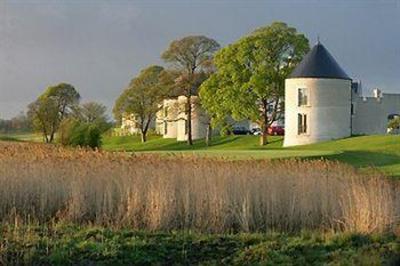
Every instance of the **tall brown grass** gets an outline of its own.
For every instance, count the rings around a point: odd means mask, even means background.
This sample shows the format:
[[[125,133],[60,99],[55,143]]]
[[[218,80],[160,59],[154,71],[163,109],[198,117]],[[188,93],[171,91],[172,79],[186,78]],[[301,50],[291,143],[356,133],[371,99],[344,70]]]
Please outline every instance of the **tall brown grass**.
[[[271,230],[289,232],[311,229],[352,231],[369,233],[394,230],[399,222],[400,207],[398,194],[400,190],[396,182],[392,182],[377,172],[362,175],[352,168],[335,162],[287,160],[281,161],[229,161],[191,157],[121,154],[68,149],[37,144],[9,144],[0,142],[0,223],[7,223],[17,221],[27,223],[32,221],[43,223],[59,220],[84,224],[89,223],[149,230],[174,230],[187,229],[205,232],[232,232],[239,231],[262,232]]]

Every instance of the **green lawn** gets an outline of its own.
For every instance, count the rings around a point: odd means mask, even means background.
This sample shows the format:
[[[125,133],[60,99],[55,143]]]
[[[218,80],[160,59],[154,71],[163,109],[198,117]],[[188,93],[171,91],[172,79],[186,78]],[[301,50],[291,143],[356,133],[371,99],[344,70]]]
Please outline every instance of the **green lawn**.
[[[0,134],[0,140],[7,141],[27,141],[40,142],[44,140],[40,134],[32,133],[19,133],[17,134]]]
[[[259,137],[251,136],[241,136],[215,137],[211,146],[207,148],[203,140],[197,140],[192,147],[188,146],[185,142],[178,142],[173,139],[164,139],[158,136],[151,136],[148,142],[144,144],[140,142],[140,138],[135,136],[117,137],[105,137],[103,141],[103,149],[111,151],[152,152],[171,154],[181,153],[186,154],[195,154],[201,156],[214,156],[235,159],[249,159],[301,157],[312,158],[322,158],[344,162],[363,169],[371,167],[376,167],[381,170],[392,176],[400,177],[400,136],[394,136],[390,135],[384,136],[363,136],[355,137],[309,145],[286,148],[282,147],[283,137],[270,137],[270,144],[262,147],[258,145]]]
[[[150,152],[154,152],[166,154],[194,154],[200,156],[208,156],[221,157],[231,159],[269,159],[295,157],[310,158],[323,158],[331,160],[336,160],[347,163],[359,168],[364,169],[371,167],[375,167],[392,176],[400,177],[400,136],[385,135],[363,136],[355,137],[309,145],[287,148],[282,148],[283,138],[274,136],[269,138],[270,144],[262,147],[258,145],[259,139],[255,136],[245,136],[213,137],[212,146],[208,147],[205,145],[204,140],[196,140],[191,148],[184,142],[178,142],[173,139],[164,139],[159,136],[150,136],[148,142],[142,144],[139,136],[114,137],[104,136],[103,141],[103,148],[108,151]],[[41,141],[40,135],[34,134],[20,134],[18,135],[0,135],[0,140],[17,141]]]
[[[198,234],[191,232],[140,232],[127,229],[116,229],[88,226],[56,225],[38,227],[34,226],[24,227],[19,226],[15,228],[8,226],[0,227],[0,261],[5,265],[144,265],[329,265],[397,265],[400,261],[400,240],[393,235],[332,234],[312,233],[302,233],[297,235],[279,234]]]

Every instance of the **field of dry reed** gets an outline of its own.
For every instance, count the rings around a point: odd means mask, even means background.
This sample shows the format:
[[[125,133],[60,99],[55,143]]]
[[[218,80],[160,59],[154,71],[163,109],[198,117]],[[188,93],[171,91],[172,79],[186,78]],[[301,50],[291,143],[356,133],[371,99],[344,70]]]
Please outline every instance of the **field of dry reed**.
[[[367,176],[346,165],[327,161],[276,160],[272,161],[229,161],[192,157],[141,155],[76,150],[38,144],[10,143],[0,142],[0,223],[44,223],[62,221],[84,224],[92,224],[150,230],[192,230],[202,232],[261,232],[272,231],[295,232],[312,229],[357,232],[364,233],[394,231],[399,224],[400,207],[399,184],[373,171]]]

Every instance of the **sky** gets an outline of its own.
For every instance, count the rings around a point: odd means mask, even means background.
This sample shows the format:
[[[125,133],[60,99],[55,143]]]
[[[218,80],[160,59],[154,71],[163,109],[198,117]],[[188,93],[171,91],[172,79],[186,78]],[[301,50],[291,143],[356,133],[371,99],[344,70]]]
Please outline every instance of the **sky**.
[[[63,82],[71,83],[80,92],[83,102],[96,101],[107,105],[110,113],[115,100],[130,81],[144,67],[155,64],[164,65],[159,55],[166,49],[171,41],[189,35],[205,35],[216,40],[223,46],[228,44],[259,27],[268,25],[275,21],[283,21],[296,28],[314,44],[319,36],[320,40],[352,78],[362,80],[363,90],[368,94],[372,88],[379,87],[385,92],[400,93],[400,0],[346,0],[292,1],[242,0],[133,0],[129,1],[117,0],[59,0],[55,1],[43,0],[0,0],[0,118],[10,118],[25,110],[27,105],[36,99],[46,87]]]

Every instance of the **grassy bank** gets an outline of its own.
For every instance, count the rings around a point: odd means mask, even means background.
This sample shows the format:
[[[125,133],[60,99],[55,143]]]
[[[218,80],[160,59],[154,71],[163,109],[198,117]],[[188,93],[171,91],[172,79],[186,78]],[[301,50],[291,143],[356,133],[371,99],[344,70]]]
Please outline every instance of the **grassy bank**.
[[[148,152],[166,153],[171,154],[188,153],[197,154],[205,156],[223,157],[237,159],[262,159],[294,157],[313,158],[324,158],[330,160],[337,160],[362,169],[367,169],[370,167],[375,167],[392,176],[400,177],[400,136],[363,136],[344,139],[309,145],[287,148],[282,147],[283,137],[270,137],[270,144],[263,147],[258,146],[258,137],[254,136],[241,136],[219,137],[214,138],[212,146],[207,147],[203,140],[197,140],[192,147],[188,146],[183,142],[178,142],[172,139],[163,139],[157,136],[152,136],[146,144],[141,143],[139,137],[130,136],[126,137],[105,137],[103,148],[110,151],[125,151]]]
[[[54,225],[50,226],[27,226],[23,227],[7,226],[2,226],[0,233],[0,261],[6,265],[15,264],[92,265],[96,264],[117,265],[191,265],[195,264],[218,265],[328,265],[397,265],[400,261],[400,240],[393,235],[333,234],[311,233],[303,233],[295,235],[277,234],[199,234],[187,232],[157,233],[134,231],[127,229],[112,229],[101,227],[82,227],[71,225]]]
[[[174,154],[191,154],[202,156],[222,157],[236,160],[290,158],[288,157],[315,158],[320,159],[321,157],[330,160],[337,160],[351,165],[361,169],[367,169],[374,167],[384,172],[388,175],[396,177],[400,177],[400,136],[384,135],[378,135],[374,136],[361,136],[309,145],[287,148],[282,147],[283,141],[282,137],[271,136],[269,139],[270,143],[262,148],[258,144],[259,139],[255,136],[234,136],[222,137],[218,136],[214,138],[210,147],[206,146],[204,140],[196,140],[193,146],[189,146],[184,142],[178,142],[173,139],[164,139],[159,136],[150,136],[148,142],[143,144],[138,136],[113,137],[107,136],[103,136],[103,149],[109,151],[147,152],[151,153]],[[32,134],[23,134],[19,135],[6,135],[0,136],[0,140],[13,141],[41,141],[40,135]]]
[[[16,134],[0,134],[0,140],[3,141],[25,141],[38,142],[42,142],[43,140],[42,136],[40,134],[32,133],[18,133]]]

